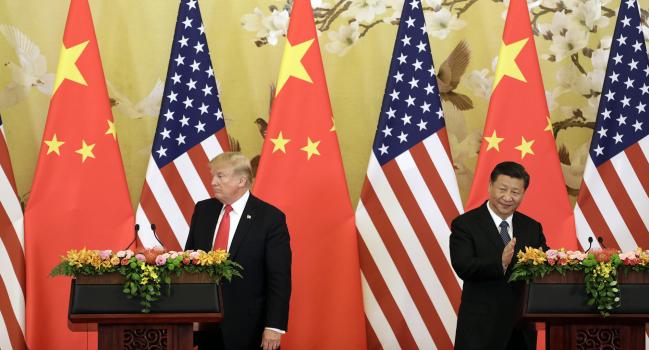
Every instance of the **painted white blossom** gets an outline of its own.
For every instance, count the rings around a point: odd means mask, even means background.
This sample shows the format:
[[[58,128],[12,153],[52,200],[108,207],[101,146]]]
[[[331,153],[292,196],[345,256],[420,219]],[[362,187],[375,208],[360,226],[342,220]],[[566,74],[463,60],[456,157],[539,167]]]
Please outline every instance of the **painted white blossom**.
[[[337,54],[339,56],[344,56],[347,52],[357,41],[359,39],[360,33],[358,22],[353,22],[349,25],[341,25],[336,32],[332,30],[328,32],[328,37],[330,41],[325,47],[327,51]]]
[[[563,94],[563,90],[559,86],[551,91],[546,90],[545,93],[547,105],[550,112],[554,111],[557,107],[558,103],[557,99]]]
[[[598,29],[607,27],[609,23],[609,18],[602,14],[601,6],[601,0],[588,0],[583,2],[575,9],[573,18],[581,25],[585,26],[588,30],[592,31]]]
[[[599,46],[602,49],[606,50],[610,50],[611,48],[612,40],[612,36],[605,36],[600,39]]]
[[[572,64],[565,64],[557,71],[556,78],[559,88],[563,89],[563,92],[572,91],[576,92],[580,94],[588,94],[590,91],[589,85],[587,81],[585,76]]]
[[[600,70],[605,71],[607,67],[608,60],[610,52],[608,49],[598,48],[593,51],[591,57],[591,61],[593,68],[593,70]]]
[[[386,0],[356,0],[351,3],[349,8],[345,14],[346,17],[353,17],[358,21],[362,23],[371,23],[374,19],[386,12],[387,3]]]
[[[396,23],[400,19],[404,3],[404,0],[386,0],[386,6],[388,13],[383,19],[383,23]]]
[[[561,35],[568,31],[572,27],[574,26],[576,21],[572,17],[572,15],[562,12],[558,12],[553,15],[551,23],[543,23],[539,24],[539,28],[542,34],[546,34],[550,33],[553,36]]]
[[[423,0],[424,7],[429,7],[433,9],[434,11],[438,11],[441,8],[442,4],[442,0]]]
[[[467,24],[462,20],[458,19],[458,17],[450,12],[447,8],[442,8],[438,11],[429,11],[425,12],[425,19],[429,35],[440,39],[444,39],[453,31],[462,29]]]
[[[241,19],[244,29],[256,33],[256,37],[261,38],[265,38],[270,45],[275,45],[278,43],[278,39],[286,34],[289,21],[289,14],[287,10],[279,10],[275,9],[269,16],[264,16],[263,12],[258,8],[255,8],[252,14],[243,15]]]
[[[246,31],[256,32],[256,36],[260,38],[266,37],[267,31],[263,25],[264,13],[260,9],[256,7],[253,11],[253,13],[244,15],[241,18],[242,25]]]
[[[286,35],[288,27],[289,21],[289,12],[286,10],[273,10],[270,16],[264,18],[263,23],[264,26],[268,31],[267,39],[269,44],[275,46],[278,42],[278,38]]]
[[[564,35],[554,35],[552,38],[552,44],[550,45],[550,49],[553,53],[555,55],[556,61],[560,61],[569,56],[583,49],[588,43],[588,35],[586,31],[575,29],[566,31]]]
[[[491,95],[494,77],[488,69],[482,69],[480,70],[473,70],[468,76],[465,80],[465,83],[473,95],[486,100],[489,100]]]

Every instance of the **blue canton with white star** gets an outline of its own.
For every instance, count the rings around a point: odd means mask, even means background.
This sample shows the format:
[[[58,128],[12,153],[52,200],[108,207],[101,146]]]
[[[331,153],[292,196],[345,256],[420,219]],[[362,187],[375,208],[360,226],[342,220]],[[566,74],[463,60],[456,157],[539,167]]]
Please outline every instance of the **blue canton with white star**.
[[[165,85],[162,103],[152,150],[152,155],[159,168],[161,168],[226,126],[225,125],[201,16],[197,0],[182,0],[180,4]]]
[[[396,39],[376,134],[373,146],[373,152],[381,165],[388,162],[439,130],[445,126],[438,90],[430,47],[421,2],[417,0],[405,0]]]
[[[638,6],[635,0],[623,0],[620,6],[609,58],[606,75],[603,86],[595,128],[591,143],[590,156],[596,166],[602,164],[628,147],[637,142],[648,134],[647,117],[649,101],[649,66],[639,14]]]

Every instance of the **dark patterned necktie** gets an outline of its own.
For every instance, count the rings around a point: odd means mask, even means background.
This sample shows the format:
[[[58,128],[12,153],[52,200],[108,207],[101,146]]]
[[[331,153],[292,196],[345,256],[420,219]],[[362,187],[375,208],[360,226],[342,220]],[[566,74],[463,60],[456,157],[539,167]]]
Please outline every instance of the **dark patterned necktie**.
[[[508,222],[506,221],[502,221],[499,226],[500,228],[499,234],[504,244],[507,245],[510,241],[511,240],[509,235],[508,232]]]

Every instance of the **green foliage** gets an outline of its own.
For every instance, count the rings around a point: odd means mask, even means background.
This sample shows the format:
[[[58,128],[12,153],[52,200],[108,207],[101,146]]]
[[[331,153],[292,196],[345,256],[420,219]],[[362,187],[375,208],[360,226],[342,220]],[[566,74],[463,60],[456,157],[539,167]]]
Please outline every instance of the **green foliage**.
[[[147,263],[143,254],[135,255],[130,251],[113,254],[109,251],[96,251],[83,249],[79,251],[71,250],[63,257],[61,262],[50,271],[50,276],[96,276],[108,273],[117,273],[124,277],[123,293],[130,299],[135,298],[139,300],[143,313],[150,313],[151,305],[161,297],[163,285],[167,285],[164,292],[169,293],[172,276],[180,276],[186,273],[197,274],[207,274],[214,283],[219,283],[223,279],[230,281],[235,277],[241,277],[242,266],[228,259],[224,251],[209,252],[197,251],[162,253],[155,255],[156,263]]]
[[[524,281],[529,282],[543,277],[549,273],[556,272],[564,275],[569,271],[579,271],[584,273],[584,286],[589,298],[588,305],[596,307],[599,313],[605,317],[621,305],[621,296],[618,281],[618,269],[626,273],[630,271],[649,272],[649,253],[639,248],[634,251],[621,254],[617,251],[611,250],[598,251],[588,254],[576,251],[554,250],[542,251],[538,249],[526,247],[525,251],[521,251],[517,255],[518,261],[512,270],[509,281]]]

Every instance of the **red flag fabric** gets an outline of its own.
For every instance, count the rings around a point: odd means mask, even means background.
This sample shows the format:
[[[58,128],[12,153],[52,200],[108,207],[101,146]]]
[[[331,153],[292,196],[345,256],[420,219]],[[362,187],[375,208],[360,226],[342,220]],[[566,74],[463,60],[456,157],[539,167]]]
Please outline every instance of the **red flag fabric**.
[[[22,209],[17,195],[15,181],[4,133],[4,127],[0,118],[0,349],[15,350],[21,350],[26,349],[24,334],[25,330],[25,275],[23,215]]]
[[[314,22],[309,0],[295,0],[293,7],[271,115],[254,189],[255,195],[279,208],[286,214],[293,254],[292,273],[292,288],[288,333],[282,337],[282,349],[365,349],[366,342],[355,224],[340,154]]]
[[[29,349],[83,349],[96,347],[96,337],[69,331],[67,317],[70,283],[67,278],[51,278],[47,275],[67,250],[84,248],[121,250],[132,240],[134,220],[118,145],[93,23],[87,0],[71,0],[54,87],[31,193],[25,214],[25,226],[27,281],[27,341]]]
[[[526,0],[511,0],[509,7],[494,82],[494,86],[484,130],[483,139],[473,182],[468,200],[465,206],[467,210],[481,205],[487,197],[487,190],[490,173],[495,165],[503,161],[515,161],[523,164],[531,177],[530,185],[519,210],[541,222],[549,246],[559,248],[577,249],[578,245],[575,232],[574,220],[561,170],[548,111]]]

